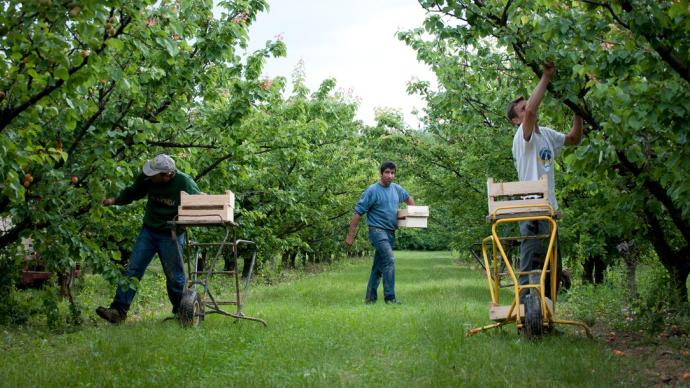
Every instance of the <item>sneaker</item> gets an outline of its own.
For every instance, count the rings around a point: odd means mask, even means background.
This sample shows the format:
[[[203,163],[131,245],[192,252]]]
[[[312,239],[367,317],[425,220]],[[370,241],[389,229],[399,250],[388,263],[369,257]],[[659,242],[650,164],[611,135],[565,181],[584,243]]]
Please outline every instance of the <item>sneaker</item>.
[[[376,303],[376,299],[365,299],[365,304],[369,305],[370,304],[374,304]]]
[[[385,303],[388,304],[392,304],[399,305],[403,303],[396,299],[389,299],[391,300],[386,300]]]
[[[121,322],[125,320],[126,314],[121,313],[120,311],[114,308],[107,308],[100,306],[96,309],[97,315],[107,321],[111,323],[116,324]]]

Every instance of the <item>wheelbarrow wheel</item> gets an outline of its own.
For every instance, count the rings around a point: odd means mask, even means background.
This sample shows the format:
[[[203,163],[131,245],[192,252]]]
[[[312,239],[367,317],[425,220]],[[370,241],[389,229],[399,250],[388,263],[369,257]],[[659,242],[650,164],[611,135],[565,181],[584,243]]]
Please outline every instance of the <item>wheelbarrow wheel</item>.
[[[541,337],[544,334],[543,317],[539,295],[533,290],[531,290],[530,294],[525,297],[524,308],[525,308],[524,329],[524,334],[529,338]]]
[[[179,314],[180,322],[183,326],[190,327],[197,326],[204,316],[203,305],[200,297],[196,291],[192,289],[186,289],[181,300]]]

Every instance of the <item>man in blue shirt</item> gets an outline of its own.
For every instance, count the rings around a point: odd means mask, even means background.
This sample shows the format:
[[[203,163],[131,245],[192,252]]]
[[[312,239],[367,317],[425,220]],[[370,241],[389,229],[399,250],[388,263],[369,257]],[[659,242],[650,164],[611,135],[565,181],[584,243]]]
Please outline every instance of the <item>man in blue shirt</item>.
[[[387,304],[400,304],[395,295],[395,272],[393,250],[395,229],[397,229],[397,211],[399,203],[404,202],[410,205],[415,205],[414,199],[398,184],[393,183],[396,171],[396,167],[393,162],[387,161],[380,166],[380,177],[379,181],[369,186],[363,193],[355,208],[345,243],[349,247],[353,244],[357,226],[364,214],[368,214],[366,223],[369,227],[368,237],[375,250],[375,254],[366,293],[365,300],[366,304],[375,303],[377,299],[377,291],[380,280],[383,279],[384,299]]]

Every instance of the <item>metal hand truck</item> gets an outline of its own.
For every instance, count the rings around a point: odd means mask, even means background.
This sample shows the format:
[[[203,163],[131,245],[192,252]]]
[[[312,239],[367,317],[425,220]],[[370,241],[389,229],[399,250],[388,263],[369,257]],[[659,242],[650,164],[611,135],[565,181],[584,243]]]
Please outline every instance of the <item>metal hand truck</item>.
[[[530,337],[539,337],[553,328],[555,324],[568,324],[581,326],[591,338],[590,328],[580,321],[556,319],[557,284],[557,257],[556,240],[557,232],[556,213],[549,203],[547,178],[544,176],[538,181],[494,183],[492,178],[488,179],[487,185],[489,204],[489,215],[486,222],[491,223],[492,234],[482,240],[483,266],[486,270],[491,300],[488,317],[496,323],[468,330],[467,335],[471,336],[485,330],[501,327],[505,325],[515,323],[518,331]],[[513,241],[532,239],[549,240],[543,265],[541,269],[525,271],[515,271],[504,247],[504,242]],[[499,226],[503,224],[523,222],[528,221],[545,221],[549,226],[549,234],[529,236],[499,236]],[[508,277],[511,281],[514,294],[510,305],[500,305],[501,279]],[[519,277],[527,277],[531,279],[525,284],[520,284]],[[488,246],[491,242],[491,258],[489,258]],[[549,290],[545,288],[549,276]]]
[[[190,253],[187,263],[187,286],[180,301],[179,318],[183,326],[196,326],[204,319],[205,315],[215,313],[235,318],[259,322],[267,326],[264,320],[244,315],[243,309],[248,293],[256,257],[256,245],[253,241],[237,239],[237,226],[232,220],[233,216],[234,194],[228,191],[225,195],[191,195],[181,192],[181,204],[178,214],[173,221],[170,221],[173,241],[177,241],[179,228],[203,227],[223,228],[224,238],[219,243],[209,243],[193,242],[189,240],[189,233],[185,233],[185,249],[177,245],[179,257],[184,268],[184,251]],[[214,275],[232,275],[234,284],[234,300],[218,300],[210,288],[210,282]],[[243,271],[244,282],[240,281],[238,249],[241,245],[251,249],[251,258],[248,262],[245,258]],[[226,257],[230,248],[233,268],[220,271],[216,270],[218,259]],[[236,305],[235,313],[226,311],[221,306]],[[216,251],[210,258],[205,255],[209,252]]]

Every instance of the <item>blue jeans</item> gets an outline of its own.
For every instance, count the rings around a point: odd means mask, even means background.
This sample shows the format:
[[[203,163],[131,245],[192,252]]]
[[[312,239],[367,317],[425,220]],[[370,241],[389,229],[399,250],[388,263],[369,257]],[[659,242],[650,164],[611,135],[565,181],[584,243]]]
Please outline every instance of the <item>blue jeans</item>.
[[[535,270],[542,270],[548,247],[548,239],[526,239],[521,241],[520,250],[519,272],[525,272]],[[539,220],[541,221],[525,221],[519,222],[520,232],[521,236],[550,235],[550,225],[548,221]],[[539,275],[535,274],[530,276],[524,275],[519,277],[519,285],[539,283]],[[560,279],[560,275],[562,268],[560,253],[560,247],[558,244],[558,232],[556,232],[557,264],[557,278]],[[549,296],[550,284],[550,276],[546,276],[545,293]]]
[[[372,245],[375,249],[375,254],[366,293],[366,301],[377,301],[377,290],[381,279],[383,279],[384,298],[386,301],[396,299],[395,294],[395,269],[393,253],[393,247],[395,238],[394,231],[373,227],[369,227],[368,237]]]
[[[177,246],[169,230],[154,230],[143,226],[136,240],[133,251],[124,274],[128,278],[134,277],[141,280],[145,271],[156,253],[158,253],[166,278],[166,284],[168,296],[173,308],[173,313],[177,313],[186,282],[183,265],[180,259]],[[137,291],[131,288],[118,288],[111,306],[124,313],[128,310]],[[177,243],[182,247],[184,240],[184,233],[179,233]]]

